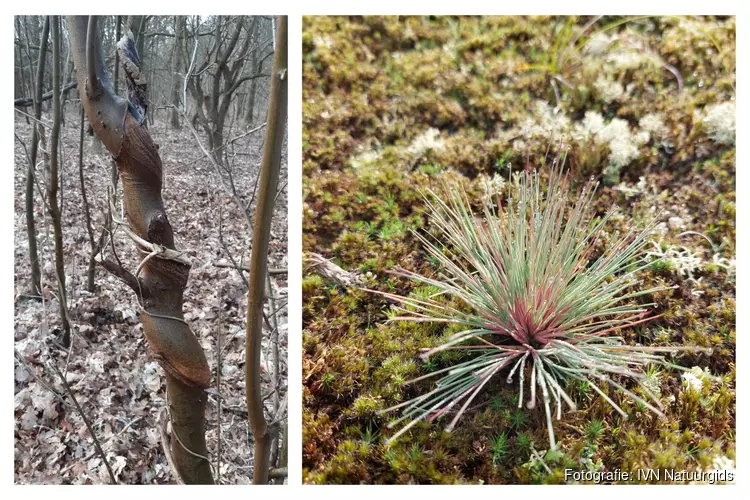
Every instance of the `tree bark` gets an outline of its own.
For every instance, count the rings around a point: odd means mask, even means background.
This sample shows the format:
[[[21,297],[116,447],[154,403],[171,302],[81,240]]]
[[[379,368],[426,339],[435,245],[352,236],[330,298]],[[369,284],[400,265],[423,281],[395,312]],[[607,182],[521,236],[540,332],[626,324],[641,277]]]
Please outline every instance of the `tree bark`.
[[[113,84],[114,88],[114,92],[117,96],[119,88],[119,68],[120,64],[119,57],[119,53],[115,50],[114,75],[114,79]],[[121,28],[122,24],[121,20],[121,16],[116,16],[115,22],[116,24],[116,41],[121,38]]]
[[[259,19],[257,17],[252,19],[251,30],[251,34],[255,44],[252,50],[250,58],[250,68],[260,74],[262,69],[263,59],[258,65],[258,58],[260,50],[261,50],[260,41]],[[255,101],[255,95],[257,91],[257,79],[252,79],[251,82],[246,105],[246,113],[244,121],[249,128],[251,128],[253,124]]]
[[[103,261],[101,265],[121,279],[136,292],[144,333],[153,356],[165,370],[167,381],[167,398],[172,427],[171,452],[179,475],[186,484],[213,483],[205,440],[205,410],[207,399],[205,390],[211,384],[211,374],[202,347],[184,319],[182,311],[184,289],[188,279],[190,263],[175,247],[172,228],[168,220],[161,195],[163,172],[158,150],[143,122],[145,115],[145,87],[133,40],[126,35],[117,43],[129,87],[130,103],[114,94],[106,72],[97,30],[95,17],[70,16],[69,21],[71,40],[81,99],[87,116],[104,145],[114,157],[122,180],[124,205],[131,237],[142,250],[153,256],[140,262],[140,272],[131,273],[112,261]]]
[[[119,72],[120,66],[119,51],[115,50],[114,75],[114,80],[113,84],[114,88],[114,94],[119,96]],[[119,177],[116,162],[112,160],[111,165],[110,178],[113,189],[116,193]],[[120,40],[121,36],[122,20],[122,16],[116,16],[115,20],[116,26],[116,41]],[[111,226],[111,214],[107,211],[107,227]]]
[[[172,56],[171,79],[172,77],[171,96],[171,103],[175,107],[171,109],[171,125],[173,129],[180,129],[179,113],[181,80],[177,77],[180,70],[180,65],[182,50],[182,39],[185,27],[185,16],[178,16],[175,16],[175,41]]]
[[[50,176],[48,188],[48,194],[49,208],[54,230],[55,267],[58,286],[58,300],[63,329],[62,343],[64,347],[70,347],[70,324],[68,318],[66,280],[64,266],[63,241],[61,219],[61,209],[58,199],[59,175],[59,161],[58,156],[60,124],[61,120],[60,91],[60,23],[59,16],[51,16],[53,59],[52,85],[53,99],[53,121],[49,148],[50,168]]]
[[[32,131],[30,162],[26,175],[25,198],[25,207],[31,271],[31,294],[36,295],[41,294],[41,275],[39,263],[35,223],[34,218],[34,182],[40,132],[41,102],[43,78],[46,60],[46,50],[49,32],[49,20],[47,16],[42,31],[35,83],[34,114],[35,120]]]
[[[85,113],[83,107],[81,107],[80,120],[79,153],[79,179],[81,186],[81,191],[83,203],[83,207],[86,223],[86,228],[89,239],[91,252],[89,258],[87,273],[87,291],[93,293],[95,290],[95,266],[96,262],[95,258],[100,249],[94,238],[94,234],[91,222],[90,209],[86,190],[83,165],[84,124],[85,120]]]
[[[20,17],[15,17],[16,33],[16,52],[17,62],[15,76],[16,76],[15,85],[15,95],[14,95],[16,106],[19,99],[26,95],[30,94],[33,90],[29,91],[27,88],[24,68],[23,57],[21,46],[21,32]],[[29,125],[30,121],[28,116],[24,116],[26,123]]]
[[[273,66],[271,94],[269,104],[266,134],[259,183],[259,192],[253,232],[249,280],[245,368],[248,416],[255,441],[253,479],[254,484],[268,484],[270,449],[272,433],[265,419],[260,376],[260,357],[262,346],[262,320],[270,229],[280,170],[281,155],[285,132],[287,105],[287,16],[279,16],[278,21],[277,39]]]
[[[243,20],[236,20],[231,34],[226,41],[222,33],[223,17],[219,15],[216,20],[215,33],[215,46],[213,50],[213,74],[210,81],[210,90],[209,95],[205,95],[200,83],[201,79],[197,74],[190,82],[191,92],[197,101],[194,119],[199,121],[208,136],[209,142],[209,149],[214,159],[218,164],[226,167],[225,155],[227,150],[221,147],[224,143],[224,128],[227,115],[234,94],[241,84],[245,81],[259,76],[254,75],[242,77],[241,73],[244,60],[243,55],[247,53],[251,39],[250,34],[246,34],[244,41],[238,45],[243,28]],[[230,57],[234,54],[240,55],[230,63]],[[210,64],[208,58],[199,72]],[[205,115],[202,110],[201,101],[206,110]]]

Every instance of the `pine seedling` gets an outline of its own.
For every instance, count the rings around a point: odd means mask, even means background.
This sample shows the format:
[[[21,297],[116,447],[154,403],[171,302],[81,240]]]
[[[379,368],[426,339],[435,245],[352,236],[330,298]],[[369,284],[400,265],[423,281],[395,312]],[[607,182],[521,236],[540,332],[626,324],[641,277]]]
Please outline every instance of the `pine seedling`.
[[[650,320],[647,309],[654,304],[638,304],[636,299],[664,288],[639,288],[638,273],[653,263],[647,252],[652,224],[613,236],[601,255],[595,254],[596,241],[606,239],[605,226],[615,212],[614,208],[598,219],[593,217],[596,182],[587,182],[574,204],[568,201],[567,178],[561,174],[564,158],[559,153],[551,168],[545,195],[539,173],[524,172],[515,176],[506,203],[486,204],[481,218],[475,217],[463,189],[448,186],[446,201],[430,190],[424,197],[436,236],[415,233],[432,260],[439,263],[441,274],[434,278],[400,269],[395,273],[439,291],[432,296],[407,297],[385,292],[372,291],[391,299],[398,314],[389,320],[458,324],[462,330],[422,355],[424,360],[444,350],[466,350],[474,354],[469,359],[410,381],[414,382],[438,375],[443,375],[431,391],[382,411],[403,410],[391,426],[407,423],[388,440],[392,443],[422,419],[431,422],[457,409],[445,430],[451,431],[474,399],[494,376],[507,368],[506,381],[511,384],[517,376],[518,407],[534,408],[540,398],[545,411],[550,447],[555,448],[552,415],[560,420],[563,404],[574,410],[577,405],[564,389],[585,383],[625,418],[627,414],[605,391],[612,387],[660,416],[664,407],[645,382],[645,368],[652,364],[681,368],[666,361],[662,353],[684,349],[679,347],[651,347],[627,345],[617,332]],[[454,307],[438,299],[442,294],[459,300],[466,307]],[[642,397],[625,387],[622,378],[634,380]]]

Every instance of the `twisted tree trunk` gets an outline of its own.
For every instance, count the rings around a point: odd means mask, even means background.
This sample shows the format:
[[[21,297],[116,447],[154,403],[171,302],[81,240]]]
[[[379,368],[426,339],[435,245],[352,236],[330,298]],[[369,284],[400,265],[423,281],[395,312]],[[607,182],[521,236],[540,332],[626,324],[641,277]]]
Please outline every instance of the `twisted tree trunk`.
[[[259,192],[254,224],[250,266],[248,300],[245,373],[249,423],[255,436],[253,484],[268,484],[270,452],[273,432],[277,432],[278,428],[271,430],[265,419],[260,376],[260,360],[262,333],[262,319],[270,229],[280,170],[282,148],[285,132],[287,108],[287,16],[279,16],[278,21],[277,38],[273,65],[271,94],[269,104],[266,134],[259,183]]]
[[[96,133],[115,160],[122,180],[124,204],[128,223],[124,230],[146,255],[134,275],[115,262],[103,261],[102,265],[129,285],[136,293],[145,336],[153,355],[166,372],[169,410],[172,425],[171,454],[180,477],[187,484],[213,483],[205,440],[205,410],[207,397],[204,389],[210,387],[211,375],[203,349],[183,317],[182,308],[184,291],[191,265],[182,252],[176,251],[172,231],[161,197],[163,170],[157,148],[143,124],[146,107],[146,83],[140,67],[133,40],[127,34],[118,43],[118,49],[129,88],[129,102],[114,94],[106,72],[95,17],[71,16],[68,21],[80,95],[86,114]]]

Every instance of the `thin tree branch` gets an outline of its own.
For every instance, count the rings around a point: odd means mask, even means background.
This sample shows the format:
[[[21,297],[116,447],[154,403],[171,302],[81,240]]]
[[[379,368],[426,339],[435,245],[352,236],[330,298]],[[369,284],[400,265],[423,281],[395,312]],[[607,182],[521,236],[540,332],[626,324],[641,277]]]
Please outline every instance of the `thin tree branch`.
[[[242,270],[247,272],[251,271],[248,265],[240,266],[224,262],[217,262],[213,264],[215,267],[226,268],[232,268]],[[269,275],[283,275],[288,273],[288,268],[269,268],[267,271]]]
[[[14,100],[14,106],[27,107],[34,105],[34,97],[22,97]],[[61,90],[62,93],[68,92],[68,91],[77,87],[77,81],[72,81],[64,86]],[[53,91],[51,90],[44,93],[41,98],[39,102],[45,102],[53,97]]]
[[[264,293],[267,268],[271,221],[273,213],[273,204],[278,184],[287,113],[287,20],[286,16],[279,16],[277,50],[274,58],[272,88],[268,114],[268,123],[259,183],[259,197],[253,228],[253,243],[251,252],[247,316],[246,355],[245,373],[248,410],[248,419],[255,439],[253,479],[254,484],[268,484],[270,449],[273,436],[265,417],[261,386],[260,363]]]
[[[98,263],[105,269],[113,275],[120,279],[142,298],[141,295],[141,291],[142,287],[137,277],[118,264],[109,260],[98,260]]]

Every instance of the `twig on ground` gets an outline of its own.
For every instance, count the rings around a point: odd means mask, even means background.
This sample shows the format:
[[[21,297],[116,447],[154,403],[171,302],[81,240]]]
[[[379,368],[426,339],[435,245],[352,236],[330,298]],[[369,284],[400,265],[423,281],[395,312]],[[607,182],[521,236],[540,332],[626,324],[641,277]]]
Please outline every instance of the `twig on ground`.
[[[29,374],[43,387],[55,395],[58,400],[67,405],[69,404],[62,396],[62,395],[52,388],[36,374],[32,367],[28,363],[23,356],[23,355],[18,352],[18,350],[14,349],[15,356],[17,360],[21,363]]]
[[[78,402],[74,394],[65,377],[59,369],[54,361],[50,357],[50,364],[60,379],[66,391],[72,400],[81,417],[88,429],[93,439],[97,451],[106,467],[112,482],[112,484],[117,484],[117,481],[105,454],[90,422],[83,409]]]
[[[117,438],[120,436],[134,424],[142,419],[141,417],[136,417],[125,425],[120,431],[109,439],[102,449],[109,449]],[[62,469],[61,468],[60,474],[64,474],[75,466],[77,462],[87,461],[92,458],[96,455],[96,451],[87,455],[82,459],[69,465]]]
[[[325,278],[345,288],[359,285],[364,280],[360,274],[347,271],[332,262],[321,255],[316,253],[309,253],[304,255],[303,260],[303,265],[306,270],[313,270]]]

